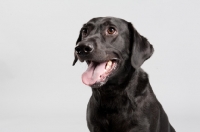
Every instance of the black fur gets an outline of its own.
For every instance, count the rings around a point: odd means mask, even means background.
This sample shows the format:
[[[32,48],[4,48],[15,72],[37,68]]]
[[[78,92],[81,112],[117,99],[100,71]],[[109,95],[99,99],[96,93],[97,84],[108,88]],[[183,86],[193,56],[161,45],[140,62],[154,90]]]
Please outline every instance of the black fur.
[[[132,24],[122,19],[111,17],[101,17],[97,18],[94,18],[84,25],[83,29],[87,29],[87,33],[83,37],[82,29],[77,41],[77,46],[84,45],[92,45],[92,52],[84,55],[80,55],[75,52],[75,59],[73,65],[75,64],[77,60],[83,61],[88,60],[99,62],[103,62],[113,58],[117,59],[118,63],[117,69],[109,77],[105,84],[101,85],[92,86],[92,95],[88,104],[87,111],[87,122],[90,132],[175,132],[174,128],[170,124],[167,116],[161,105],[156,98],[150,85],[147,73],[144,72],[140,67],[144,61],[151,57],[154,51],[153,46],[149,43],[147,39],[140,35],[132,25]],[[109,27],[115,27],[117,32],[118,33],[114,35],[109,35],[105,33]]]

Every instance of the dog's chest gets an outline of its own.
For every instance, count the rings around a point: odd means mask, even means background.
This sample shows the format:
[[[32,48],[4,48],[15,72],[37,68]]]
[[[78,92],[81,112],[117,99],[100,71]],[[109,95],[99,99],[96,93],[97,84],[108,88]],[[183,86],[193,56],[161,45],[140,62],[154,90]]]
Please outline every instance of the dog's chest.
[[[130,101],[126,95],[118,95],[116,96],[101,96],[99,108],[107,114],[105,115],[113,115],[120,114],[121,111],[125,111],[129,109],[130,106],[131,108],[131,104]]]
[[[88,125],[91,130],[95,127],[99,128],[97,129],[102,129],[102,131],[109,132],[127,132],[133,129],[134,129],[134,132],[138,130],[140,127],[145,128],[146,131],[148,127],[148,125],[146,127],[145,123],[149,121],[145,119],[147,118],[143,118],[143,112],[140,111],[142,110],[138,110],[134,102],[131,102],[131,101],[125,92],[119,94],[115,96],[114,95],[110,96],[105,96],[101,94],[96,95],[91,98],[88,106],[87,119],[89,125]],[[142,124],[140,125],[137,124]]]
[[[119,124],[123,122],[125,120],[129,120],[129,118],[131,119],[132,114],[133,116],[133,108],[130,101],[127,97],[122,95],[123,96],[119,96],[106,98],[101,99],[101,102],[99,106],[100,113],[103,118],[109,122],[109,124],[117,125],[119,122]]]

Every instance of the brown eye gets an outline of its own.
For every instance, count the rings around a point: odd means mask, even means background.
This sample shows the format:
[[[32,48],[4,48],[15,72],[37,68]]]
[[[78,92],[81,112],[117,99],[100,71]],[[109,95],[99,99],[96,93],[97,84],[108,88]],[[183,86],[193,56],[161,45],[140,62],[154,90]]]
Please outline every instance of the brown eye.
[[[107,33],[109,34],[113,34],[117,31],[116,30],[114,27],[109,27],[107,30]]]
[[[82,31],[82,35],[85,36],[87,35],[88,31],[86,28],[83,28]]]

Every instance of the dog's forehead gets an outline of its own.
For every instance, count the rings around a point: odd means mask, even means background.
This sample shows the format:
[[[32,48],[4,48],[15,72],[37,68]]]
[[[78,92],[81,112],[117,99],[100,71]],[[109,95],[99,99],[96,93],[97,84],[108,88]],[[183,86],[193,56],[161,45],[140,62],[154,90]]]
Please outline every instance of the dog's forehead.
[[[114,25],[118,27],[121,26],[119,27],[126,26],[128,22],[122,19],[113,17],[96,17],[98,18],[94,18],[88,21],[85,25],[91,25],[89,24],[98,26],[101,25]]]

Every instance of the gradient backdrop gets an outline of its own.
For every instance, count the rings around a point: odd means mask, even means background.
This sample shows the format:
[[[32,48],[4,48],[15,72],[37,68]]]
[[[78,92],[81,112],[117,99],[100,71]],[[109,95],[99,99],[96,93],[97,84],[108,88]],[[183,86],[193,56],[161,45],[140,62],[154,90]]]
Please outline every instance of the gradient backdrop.
[[[91,94],[91,89],[81,82],[81,75],[88,66],[79,62],[73,68],[72,64],[74,57],[73,52],[76,40],[83,23],[94,17],[105,16],[113,16],[122,18],[133,23],[139,33],[148,38],[150,42],[155,47],[155,52],[151,58],[145,62],[142,68],[149,73],[151,84],[156,95],[163,106],[168,116],[171,123],[178,132],[199,132],[200,116],[200,53],[200,0],[170,0],[166,1],[156,0],[148,1],[150,0],[121,0],[102,1],[88,0],[83,1],[55,0],[1,0],[0,3],[0,132],[88,132],[86,121],[86,106]]]

